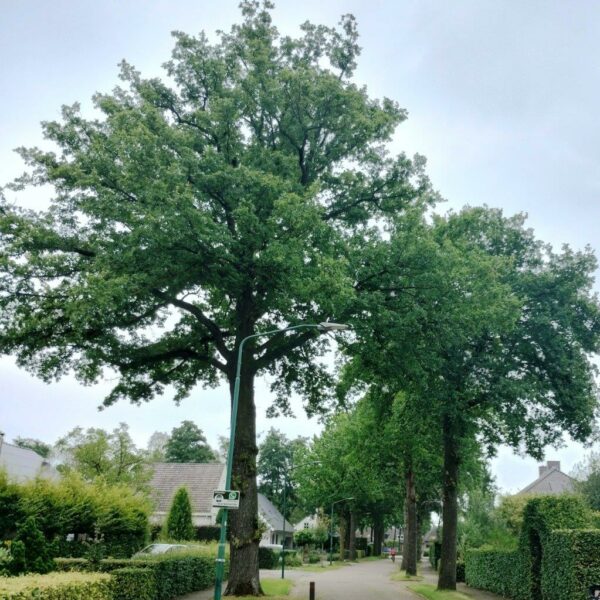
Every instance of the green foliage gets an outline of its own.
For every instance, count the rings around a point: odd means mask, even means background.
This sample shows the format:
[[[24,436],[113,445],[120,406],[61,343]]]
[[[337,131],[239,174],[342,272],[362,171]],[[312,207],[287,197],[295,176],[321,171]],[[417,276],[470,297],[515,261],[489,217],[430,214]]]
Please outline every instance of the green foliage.
[[[202,431],[196,424],[187,420],[182,422],[180,426],[173,429],[169,439],[166,443],[164,448],[165,452],[165,461],[171,463],[203,463],[210,462],[215,460],[215,455],[207,443],[206,439]]]
[[[166,522],[165,526],[167,537],[173,540],[188,541],[195,539],[195,531],[192,520],[192,508],[187,488],[183,487],[178,489],[174,497]]]
[[[278,567],[280,555],[279,551],[269,548],[259,547],[259,569],[274,569]]]
[[[600,452],[591,452],[589,456],[580,464],[576,465],[573,475],[578,480],[576,485],[577,491],[583,495],[591,508],[596,511],[600,511]]]
[[[46,458],[49,456],[52,449],[51,445],[48,444],[40,440],[32,438],[26,438],[18,437],[13,440],[13,444],[21,448],[27,448],[32,450],[44,458]]]
[[[33,517],[45,538],[53,543],[53,555],[70,556],[82,556],[91,551],[91,546],[101,545],[105,556],[129,556],[144,545],[147,535],[149,514],[152,508],[146,499],[125,486],[111,486],[99,480],[92,484],[85,483],[76,473],[56,481],[40,479],[20,484],[12,484],[0,476],[0,502],[9,497],[12,514],[18,515],[21,522],[28,517]],[[0,532],[0,537],[11,539],[15,535],[14,524],[4,523],[0,517],[0,522],[4,527]],[[77,537],[83,535],[95,543],[78,541]],[[75,535],[74,541],[66,541],[69,534]]]
[[[294,463],[298,464],[297,458],[302,455],[306,445],[306,439],[299,437],[294,440],[289,440],[287,436],[274,428],[270,428],[262,442],[260,442],[257,466],[258,482],[258,491],[266,496],[282,512],[283,506],[284,487],[286,495],[286,519],[290,514],[298,505],[297,484],[295,480]]]
[[[542,593],[545,600],[562,600],[566,598],[587,598],[589,586],[600,584],[600,530],[555,530],[547,538],[544,545],[544,554],[542,563],[541,586]]]
[[[441,558],[441,542],[436,540],[431,543],[429,550],[429,561],[434,570],[437,571],[440,558]]]
[[[137,449],[129,433],[129,429],[126,423],[122,423],[110,433],[98,428],[92,428],[84,430],[78,426],[56,442],[56,448],[63,462],[58,468],[64,473],[74,471],[80,474],[85,481],[92,482],[100,480],[112,485],[122,484],[131,486],[142,491],[150,478],[150,474],[144,452]]]
[[[475,588],[491,591],[504,597],[516,600],[530,600],[525,584],[527,574],[528,562],[526,554],[521,550],[516,549],[510,550],[506,549],[481,548],[467,550],[465,556],[465,580],[468,585]]]
[[[195,539],[201,542],[218,541],[220,537],[220,526],[199,526],[196,528]]]
[[[17,533],[11,545],[11,553],[12,557],[11,570],[14,574],[29,573],[38,573],[43,574],[52,570],[54,566],[51,553],[52,549],[42,532],[38,527],[36,520],[33,516],[29,516],[25,520],[17,529]]]
[[[294,541],[297,545],[304,546],[309,545],[315,543],[314,538],[313,531],[310,527],[309,529],[303,529],[294,533]]]
[[[149,568],[123,568],[114,570],[111,574],[113,579],[113,600],[154,600],[156,587],[155,574],[153,570]]]
[[[0,546],[0,577],[7,576],[10,574],[11,570],[12,557],[9,549],[4,546]]]
[[[16,524],[20,522],[24,517],[22,507],[20,504],[20,487],[16,483],[9,481],[7,474],[3,469],[0,469],[0,540],[5,539],[12,539],[16,532]]]
[[[109,576],[95,573],[52,573],[45,575],[29,575],[20,577],[0,578],[0,600],[113,600],[113,587]]]

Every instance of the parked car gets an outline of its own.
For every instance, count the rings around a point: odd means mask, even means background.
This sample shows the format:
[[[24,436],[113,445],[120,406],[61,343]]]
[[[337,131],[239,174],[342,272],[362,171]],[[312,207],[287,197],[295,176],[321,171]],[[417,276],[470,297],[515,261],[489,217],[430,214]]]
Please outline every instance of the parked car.
[[[131,558],[144,558],[150,556],[184,551],[190,549],[191,546],[180,544],[176,544],[156,543],[150,545],[135,553]]]

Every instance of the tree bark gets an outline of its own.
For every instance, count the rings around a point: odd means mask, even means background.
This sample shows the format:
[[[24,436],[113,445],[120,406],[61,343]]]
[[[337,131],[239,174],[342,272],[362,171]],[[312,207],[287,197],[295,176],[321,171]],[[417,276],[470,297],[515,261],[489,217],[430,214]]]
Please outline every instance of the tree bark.
[[[355,515],[354,511],[350,510],[349,527],[349,559],[352,561],[356,560],[356,536]]]
[[[457,537],[458,511],[458,476],[460,460],[459,453],[459,447],[452,421],[449,417],[445,417],[443,425],[444,466],[443,483],[443,518],[441,560],[438,582],[438,590],[456,590]]]
[[[380,556],[382,551],[382,547],[384,531],[384,527],[383,518],[381,514],[375,514],[373,524],[374,533],[374,537],[373,552],[374,556]]]
[[[407,522],[407,527],[405,535],[406,549],[406,575],[417,575],[417,517],[416,494],[414,474],[412,467],[408,467],[405,474],[406,492]]]
[[[340,510],[339,517],[339,545],[340,561],[345,561],[346,536],[347,530],[346,517],[344,512]]]
[[[408,559],[407,545],[408,545],[407,525],[408,521],[408,504],[406,501],[406,496],[405,494],[404,510],[403,508],[404,515],[402,533],[403,537],[402,546],[402,557],[401,570],[406,571]]]
[[[256,474],[256,460],[258,451],[256,443],[256,413],[254,401],[254,377],[251,362],[242,363],[237,421],[235,440],[232,477],[232,488],[241,492],[239,509],[229,511],[230,529],[230,570],[225,595],[263,595],[259,579],[258,550],[260,535],[258,512]],[[233,398],[234,380],[230,379],[231,394]]]

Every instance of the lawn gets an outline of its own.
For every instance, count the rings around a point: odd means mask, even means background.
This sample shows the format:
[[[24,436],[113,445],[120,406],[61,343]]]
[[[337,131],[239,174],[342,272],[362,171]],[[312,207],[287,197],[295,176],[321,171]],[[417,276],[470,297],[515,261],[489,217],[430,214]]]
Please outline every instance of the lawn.
[[[285,579],[262,579],[261,582],[262,587],[265,594],[271,600],[285,600],[292,588],[293,584],[291,580]],[[255,596],[246,596],[244,597],[236,597],[240,600],[256,600]]]
[[[399,571],[391,575],[390,579],[393,581],[405,582],[406,581],[422,581],[423,577],[418,575],[414,576],[407,575],[405,571]]]
[[[410,590],[420,595],[428,600],[472,600],[470,597],[455,591],[438,591],[434,585],[426,584],[416,584],[408,586]]]

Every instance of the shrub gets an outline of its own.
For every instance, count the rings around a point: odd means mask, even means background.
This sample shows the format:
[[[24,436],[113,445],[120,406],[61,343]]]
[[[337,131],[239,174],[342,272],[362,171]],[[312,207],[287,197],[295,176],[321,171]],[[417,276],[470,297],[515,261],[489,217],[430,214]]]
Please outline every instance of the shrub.
[[[321,558],[319,554],[317,553],[310,553],[308,556],[308,560],[309,564],[315,564],[320,562]]]
[[[220,537],[220,526],[198,526],[196,529],[196,539],[201,542],[219,541]]]
[[[437,541],[433,541],[430,546],[429,551],[429,561],[433,569],[437,571],[439,561],[441,557],[441,542]]]
[[[176,493],[173,500],[166,523],[166,534],[169,539],[178,540],[193,540],[195,532],[192,520],[192,511],[191,504],[188,492],[185,487],[181,487]]]
[[[112,572],[113,582],[113,600],[154,600],[156,588],[155,575],[153,569],[149,568],[130,568],[117,569]]]
[[[273,569],[277,568],[279,561],[279,552],[270,548],[259,547],[259,569]]]
[[[527,590],[523,587],[523,582],[526,578],[528,564],[525,554],[520,550],[499,549],[483,547],[479,549],[468,549],[465,554],[465,581],[469,586],[490,591],[508,598],[523,600],[529,599]]]
[[[18,527],[15,539],[11,545],[11,554],[12,560],[10,565],[11,571],[15,574],[34,572],[43,574],[52,570],[54,565],[51,555],[51,547],[38,527],[35,518],[30,516]]]
[[[92,566],[88,560],[84,558],[54,558],[55,570],[59,572],[87,572],[100,569],[91,568]]]
[[[465,580],[465,565],[464,561],[460,560],[458,560],[456,564],[456,581],[459,582],[464,582]]]
[[[600,530],[592,529],[588,530],[555,530],[547,538],[544,544],[544,551],[541,574],[541,590],[545,600],[561,600],[567,598],[586,598],[589,586],[600,583]]]
[[[297,567],[302,566],[303,562],[301,557],[295,552],[285,551],[285,562],[286,566],[293,567]]]
[[[30,575],[0,579],[0,600],[112,600],[112,594],[113,590],[110,577],[104,574],[60,573],[53,573],[44,575]]]

